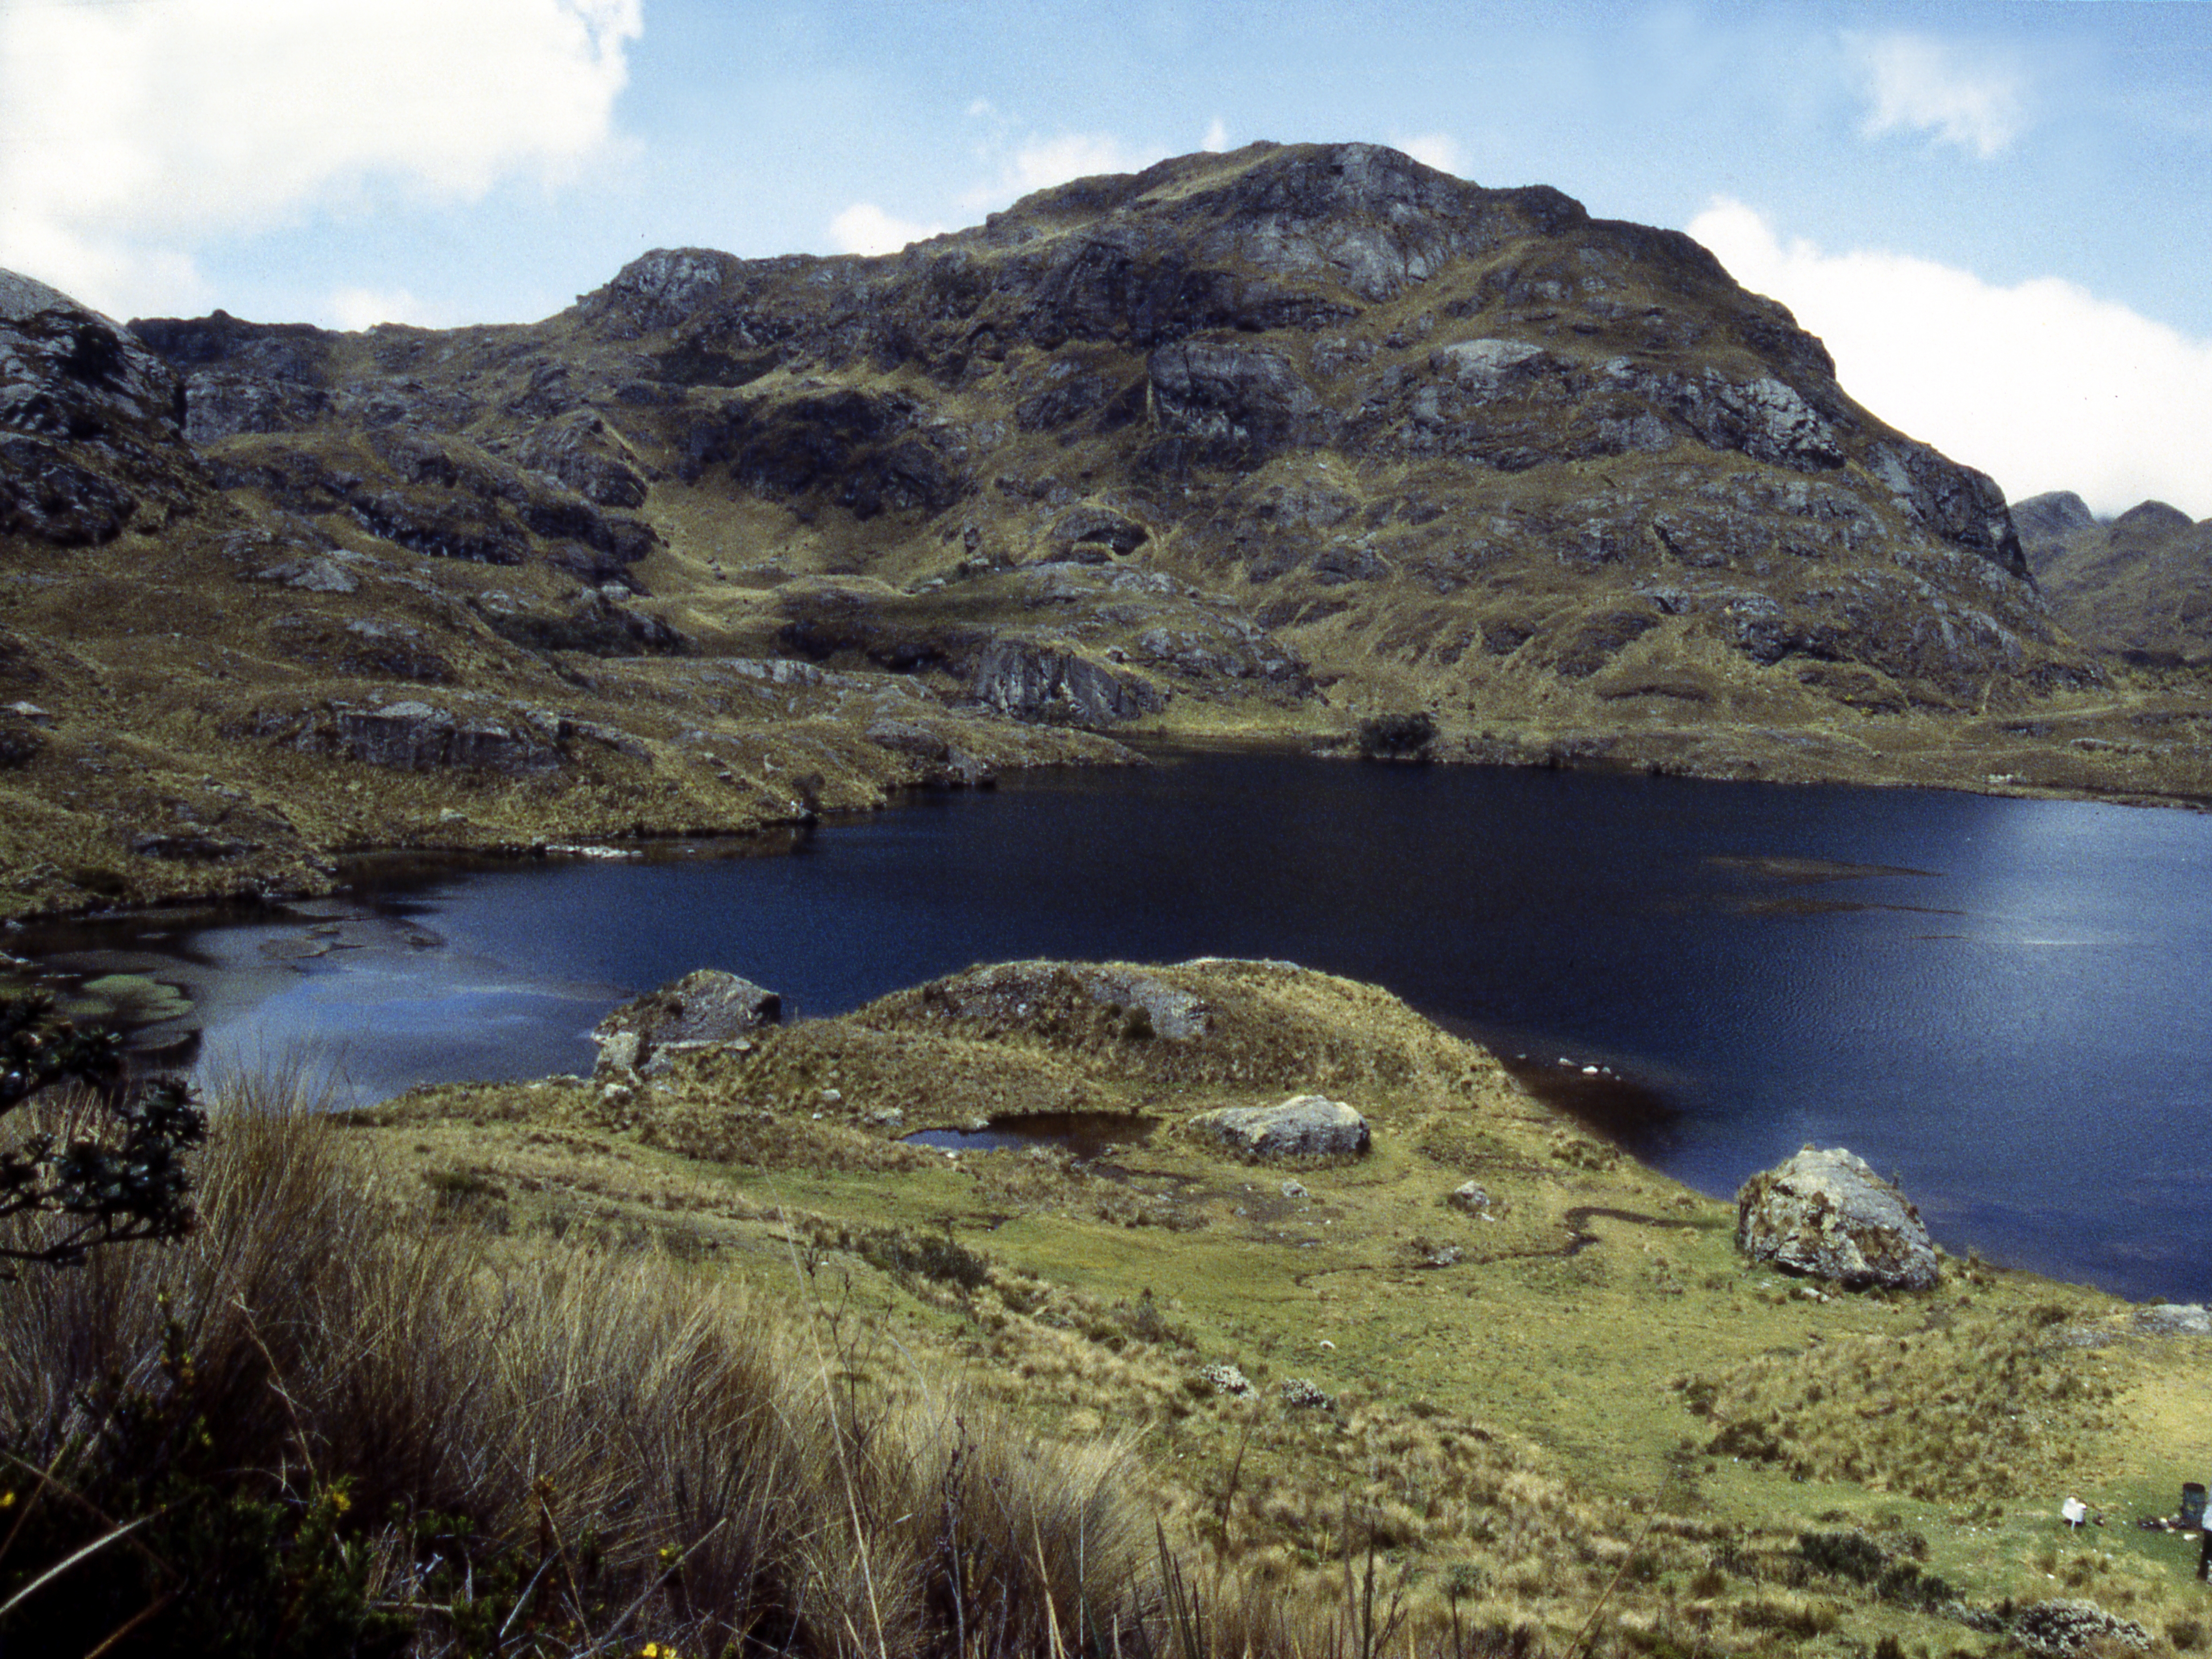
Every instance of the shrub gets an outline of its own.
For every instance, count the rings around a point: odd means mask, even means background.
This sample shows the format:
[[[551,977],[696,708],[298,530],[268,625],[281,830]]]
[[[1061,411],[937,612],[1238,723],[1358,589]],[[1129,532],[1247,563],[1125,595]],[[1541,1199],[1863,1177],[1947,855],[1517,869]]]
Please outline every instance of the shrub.
[[[205,1138],[205,1116],[183,1084],[168,1079],[132,1087],[123,1079],[119,1038],[113,1033],[85,1033],[55,1012],[50,995],[35,993],[0,997],[0,1118],[21,1111],[29,1131],[0,1149],[0,1220],[40,1218],[44,1226],[13,1229],[0,1243],[0,1275],[10,1261],[75,1267],[103,1244],[179,1238],[194,1224],[184,1153]]]
[[[1421,757],[1438,733],[1433,717],[1425,710],[1413,713],[1387,714],[1362,720],[1358,729],[1357,744],[1360,755],[1373,760]]]

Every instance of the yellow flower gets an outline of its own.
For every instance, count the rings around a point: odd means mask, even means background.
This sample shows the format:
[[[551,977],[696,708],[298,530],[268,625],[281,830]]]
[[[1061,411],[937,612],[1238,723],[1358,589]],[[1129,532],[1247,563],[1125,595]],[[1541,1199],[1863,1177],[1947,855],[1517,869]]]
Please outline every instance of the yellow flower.
[[[333,1510],[336,1515],[342,1516],[348,1512],[351,1506],[350,1497],[343,1489],[334,1489],[330,1495]]]
[[[11,1490],[4,1492],[0,1492],[0,1510],[5,1510],[12,1506],[15,1501],[15,1494]]]

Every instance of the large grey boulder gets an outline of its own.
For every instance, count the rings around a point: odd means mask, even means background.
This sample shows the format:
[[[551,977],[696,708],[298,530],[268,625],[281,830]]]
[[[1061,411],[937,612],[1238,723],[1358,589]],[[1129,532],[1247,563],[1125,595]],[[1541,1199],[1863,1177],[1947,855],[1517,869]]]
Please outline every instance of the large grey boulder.
[[[1189,1121],[1192,1129],[1247,1156],[1265,1159],[1299,1157],[1358,1156],[1368,1151],[1371,1139],[1370,1127],[1359,1113],[1346,1104],[1316,1094],[1293,1097],[1273,1107],[1224,1108],[1198,1115]]]
[[[617,1074],[626,1070],[651,1073],[655,1055],[736,1041],[763,1026],[781,1023],[781,995],[726,971],[704,968],[614,1009],[591,1033],[600,1051],[596,1073]]]
[[[1817,1150],[1808,1147],[1778,1167],[1753,1175],[1739,1191],[1736,1243],[1748,1257],[1858,1289],[1875,1286],[1912,1290],[1933,1288],[1940,1276],[1934,1247],[1917,1210],[1894,1185],[1880,1178],[1864,1160],[1844,1148]]]

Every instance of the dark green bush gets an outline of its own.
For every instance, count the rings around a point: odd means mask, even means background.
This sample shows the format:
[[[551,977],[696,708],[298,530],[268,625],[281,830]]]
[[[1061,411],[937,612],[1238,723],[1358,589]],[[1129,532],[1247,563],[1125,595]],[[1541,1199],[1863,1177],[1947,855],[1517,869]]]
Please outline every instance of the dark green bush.
[[[1363,720],[1358,728],[1357,743],[1361,756],[1372,759],[1420,758],[1438,733],[1433,717],[1425,710],[1414,713],[1386,714]]]

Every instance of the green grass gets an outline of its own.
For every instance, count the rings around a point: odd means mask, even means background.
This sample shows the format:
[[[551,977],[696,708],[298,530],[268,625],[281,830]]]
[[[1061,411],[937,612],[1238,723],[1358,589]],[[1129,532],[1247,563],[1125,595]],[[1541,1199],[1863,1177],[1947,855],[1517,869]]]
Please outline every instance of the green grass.
[[[1419,1652],[1516,1638],[1558,1655],[1596,1607],[1595,1651],[1775,1651],[1829,1637],[1977,1651],[1985,1638],[1881,1585],[1812,1571],[1799,1552],[1805,1532],[1917,1533],[1928,1551],[1915,1565],[1980,1607],[2086,1594],[2157,1629],[2191,1605],[2177,1541],[2132,1531],[2135,1494],[2166,1491],[2212,1447],[2190,1409],[2194,1340],[2077,1349],[2047,1346],[2059,1331],[2124,1316],[2097,1293],[1954,1262],[1936,1293],[1805,1299],[1797,1283],[1736,1257],[1729,1208],[1655,1176],[1556,1118],[1477,1050],[1444,1036],[1382,993],[1323,975],[1231,965],[1148,969],[1212,1011],[1204,1038],[1127,1042],[1108,1009],[1046,965],[1022,971],[1021,1013],[968,975],[758,1038],[750,1055],[686,1059],[631,1127],[591,1127],[594,1097],[579,1089],[459,1088],[428,1091],[364,1118],[395,1154],[432,1167],[478,1167],[509,1188],[506,1225],[523,1242],[560,1224],[640,1228],[769,1300],[792,1297],[793,1237],[806,1286],[844,1322],[961,1370],[1006,1416],[1048,1439],[1123,1432],[1184,1572],[1225,1620],[1249,1605],[1256,1652],[1312,1652],[1345,1623],[1344,1568],[1374,1540]],[[896,1104],[907,1128],[965,1119],[993,1100],[1057,1107],[1073,1097],[1096,1110],[1139,1107],[1164,1122],[1107,1178],[1048,1153],[989,1152],[879,1171],[847,1149],[890,1140],[873,1115]],[[1305,1198],[1280,1198],[1281,1173],[1228,1159],[1176,1128],[1184,1115],[1222,1103],[1267,1103],[1311,1085],[1355,1103],[1375,1125],[1375,1151],[1359,1163],[1300,1171]],[[2055,1525],[2061,1479],[2112,1518],[2092,1541],[2111,1566],[2080,1564]],[[1743,1417],[1778,1413],[1778,1458],[1713,1450],[1717,1401]],[[702,1161],[682,1150],[718,1121],[750,1124],[732,1162]],[[1496,1222],[1467,1218],[1443,1202],[1470,1175],[1492,1192]],[[1250,1401],[1218,1395],[1199,1374],[1214,1362],[1239,1366],[1258,1391]],[[1336,1400],[1332,1412],[1285,1410],[1278,1390],[1304,1377]],[[2025,1437],[2006,1413],[2031,1380],[2053,1407]],[[1567,1212],[1590,1206],[1649,1218],[1589,1218],[1593,1243],[1570,1255]],[[1407,1254],[1415,1238],[1459,1245],[1458,1266],[1417,1269]],[[1962,1407],[2012,1435],[1947,1432]],[[778,1127],[817,1158],[787,1156]],[[924,1251],[963,1271],[928,1272]]]

